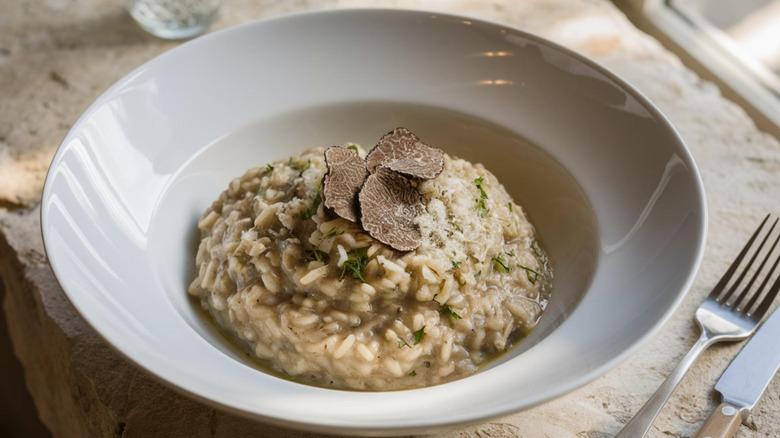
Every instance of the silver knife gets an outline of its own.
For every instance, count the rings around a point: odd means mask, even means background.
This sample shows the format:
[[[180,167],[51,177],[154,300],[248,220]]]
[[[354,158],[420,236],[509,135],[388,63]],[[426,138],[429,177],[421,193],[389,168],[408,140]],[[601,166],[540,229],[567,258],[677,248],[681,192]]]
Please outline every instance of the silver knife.
[[[780,366],[780,310],[775,310],[746,344],[719,379],[714,389],[722,395],[722,402],[712,414],[699,431],[695,438],[730,438],[734,436],[742,421],[746,420],[752,409],[761,396]]]

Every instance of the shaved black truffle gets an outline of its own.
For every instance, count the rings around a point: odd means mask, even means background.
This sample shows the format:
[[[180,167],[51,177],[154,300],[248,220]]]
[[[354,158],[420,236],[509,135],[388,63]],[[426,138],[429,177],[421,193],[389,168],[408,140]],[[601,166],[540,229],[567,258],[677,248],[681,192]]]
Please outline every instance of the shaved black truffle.
[[[362,226],[370,235],[381,242],[401,251],[413,250],[419,246],[422,238],[420,230],[414,222],[415,218],[425,211],[421,196],[408,178],[384,167],[380,166],[375,169],[373,174],[369,175],[359,193],[359,198]]]
[[[432,147],[420,141],[417,136],[407,129],[399,127],[383,136],[375,147],[366,155],[366,168],[373,173],[377,167],[381,165],[389,169],[414,178],[427,179],[435,178],[442,171],[444,154],[441,150]]]
[[[341,147],[333,146],[324,151],[325,159],[328,170],[323,181],[323,187],[324,205],[332,210],[339,216],[353,222],[358,221],[357,195],[368,174],[364,162],[354,150]]]

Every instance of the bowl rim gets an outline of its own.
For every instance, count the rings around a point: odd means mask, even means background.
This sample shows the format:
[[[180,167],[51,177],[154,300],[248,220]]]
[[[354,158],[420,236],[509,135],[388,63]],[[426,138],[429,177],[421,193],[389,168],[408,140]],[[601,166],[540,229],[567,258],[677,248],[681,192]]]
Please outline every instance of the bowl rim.
[[[404,433],[421,433],[444,427],[464,426],[511,414],[534,407],[567,394],[595,380],[632,356],[667,322],[678,308],[692,286],[703,259],[708,229],[708,212],[704,184],[692,153],[681,135],[660,108],[640,90],[599,62],[581,53],[515,25],[494,20],[438,10],[419,8],[357,7],[352,8],[317,9],[294,12],[255,20],[216,31],[182,43],[150,59],[117,80],[97,97],[74,122],[58,146],[47,170],[41,197],[40,220],[44,254],[58,284],[79,315],[112,350],[157,382],[179,394],[225,412],[276,426],[312,432],[329,433],[382,435]],[[488,26],[505,29],[537,44],[549,47],[590,67],[608,78],[621,89],[637,100],[650,115],[671,134],[675,151],[686,165],[692,177],[699,213],[694,260],[674,300],[661,317],[644,333],[618,354],[580,377],[561,385],[528,403],[508,403],[488,414],[477,410],[455,421],[441,421],[430,417],[401,424],[382,423],[371,427],[342,420],[332,420],[328,423],[307,421],[301,418],[290,419],[266,415],[262,413],[225,404],[177,384],[156,373],[109,341],[95,326],[85,310],[73,302],[60,281],[61,273],[49,256],[50,250],[47,235],[47,209],[45,201],[50,196],[53,165],[61,159],[65,142],[95,110],[106,97],[149,68],[181,51],[246,28],[310,16],[344,14],[385,14],[461,20],[466,20]],[[365,393],[378,397],[388,392],[378,391]]]

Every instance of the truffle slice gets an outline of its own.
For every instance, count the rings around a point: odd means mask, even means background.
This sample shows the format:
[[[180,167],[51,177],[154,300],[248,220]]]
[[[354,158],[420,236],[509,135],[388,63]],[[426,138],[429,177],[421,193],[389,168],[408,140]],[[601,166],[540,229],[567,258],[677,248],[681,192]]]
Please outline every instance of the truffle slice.
[[[362,217],[362,226],[371,236],[397,250],[404,251],[412,250],[419,246],[422,238],[420,230],[414,223],[415,218],[424,211],[421,196],[408,178],[380,165],[366,180],[359,194],[360,209]]]
[[[377,145],[366,155],[366,166],[372,174],[379,165],[383,165],[391,170],[416,178],[426,179],[435,178],[443,169],[443,152],[437,148],[433,148],[424,143],[414,134],[406,128],[397,128],[381,137]]]
[[[333,146],[325,150],[324,156],[328,171],[324,177],[323,184],[324,205],[332,210],[339,216],[353,222],[357,222],[358,216],[357,195],[368,174],[364,162],[356,152],[350,149]]]

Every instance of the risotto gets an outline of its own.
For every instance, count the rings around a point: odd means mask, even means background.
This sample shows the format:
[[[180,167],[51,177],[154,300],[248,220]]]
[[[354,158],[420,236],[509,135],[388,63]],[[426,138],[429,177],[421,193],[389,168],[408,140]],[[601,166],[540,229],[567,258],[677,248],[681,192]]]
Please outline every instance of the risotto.
[[[552,273],[530,222],[495,177],[485,167],[440,153],[440,174],[426,179],[404,176],[417,204],[411,213],[405,212],[406,225],[379,226],[387,232],[407,228],[402,242],[414,241],[415,249],[396,250],[392,236],[388,241],[355,218],[344,219],[351,214],[337,214],[323,202],[323,177],[330,171],[323,148],[314,148],[286,160],[251,169],[233,182],[206,211],[197,224],[203,236],[196,257],[198,275],[188,290],[226,331],[260,361],[300,382],[329,387],[365,390],[391,390],[433,385],[470,375],[488,359],[504,351],[535,326],[550,293]],[[387,208],[368,204],[360,193],[365,223],[372,213],[364,210]],[[362,161],[366,153],[356,145],[349,146]],[[358,191],[361,180],[349,182]],[[370,175],[381,176],[382,165]]]

